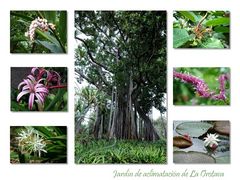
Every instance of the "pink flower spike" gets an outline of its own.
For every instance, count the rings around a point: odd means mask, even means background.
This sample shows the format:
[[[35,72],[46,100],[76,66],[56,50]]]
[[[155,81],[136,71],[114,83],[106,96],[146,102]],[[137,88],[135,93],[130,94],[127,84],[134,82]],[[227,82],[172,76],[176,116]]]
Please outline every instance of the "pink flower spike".
[[[201,79],[192,75],[187,74],[178,72],[177,73],[174,69],[173,73],[173,77],[180,80],[184,82],[192,85],[197,93],[200,94],[198,95],[205,98],[209,98],[215,100],[221,100],[225,101],[227,97],[226,96],[226,91],[225,89],[226,83],[229,79],[229,75],[228,74],[224,74],[220,75],[218,79],[219,83],[219,94],[216,94],[216,92],[210,90],[207,84]]]
[[[192,75],[182,73],[174,71],[173,72],[173,77],[181,80],[186,83],[192,84],[192,85],[195,89],[198,94],[202,97],[207,98],[211,97],[214,93],[212,92],[210,92],[208,85],[201,79]]]
[[[220,90],[219,94],[212,97],[212,99],[220,100],[224,100],[225,101],[227,97],[226,96],[226,91],[225,89],[226,83],[229,79],[229,75],[227,74],[222,74],[221,76],[220,74],[218,81],[219,79],[219,90]]]

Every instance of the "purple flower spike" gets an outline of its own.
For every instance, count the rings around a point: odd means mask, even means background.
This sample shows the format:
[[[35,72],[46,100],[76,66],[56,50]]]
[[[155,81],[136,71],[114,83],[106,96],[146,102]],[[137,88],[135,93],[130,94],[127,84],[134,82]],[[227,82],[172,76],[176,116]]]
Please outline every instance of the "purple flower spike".
[[[227,74],[222,74],[221,76],[220,74],[218,81],[219,79],[219,88],[220,92],[219,94],[212,97],[214,99],[218,99],[225,100],[226,98],[226,92],[225,88],[226,84],[226,81],[229,80],[229,75]]]
[[[174,70],[173,73],[173,77],[181,80],[186,83],[192,84],[197,93],[202,97],[217,100],[223,100],[225,101],[227,97],[226,96],[226,89],[225,91],[226,81],[230,80],[229,79],[229,75],[228,74],[224,74],[220,75],[218,79],[219,81],[219,94],[217,94],[209,89],[208,85],[201,79],[192,75],[181,73]]]
[[[186,83],[192,84],[194,87],[194,88],[201,97],[209,98],[210,97],[213,95],[213,92],[210,92],[208,85],[201,79],[196,77],[192,75],[181,73],[174,71],[173,72],[173,77],[181,80]]]
[[[33,75],[29,75],[28,78],[29,79],[24,79],[23,82],[22,82],[18,85],[18,89],[22,91],[17,95],[17,99],[18,103],[19,101],[24,95],[29,94],[29,95],[28,107],[31,111],[33,106],[34,101],[34,99],[36,103],[37,103],[40,108],[42,108],[44,103],[45,98],[48,94],[49,92],[45,85],[40,83],[42,80],[43,79],[39,79],[37,82]],[[36,101],[35,98],[35,96],[36,97]]]

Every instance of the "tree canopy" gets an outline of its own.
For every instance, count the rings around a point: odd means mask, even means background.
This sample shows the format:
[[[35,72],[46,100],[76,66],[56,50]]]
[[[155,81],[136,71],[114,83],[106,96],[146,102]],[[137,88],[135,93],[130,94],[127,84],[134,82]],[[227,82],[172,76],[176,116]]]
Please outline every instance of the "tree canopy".
[[[80,83],[85,80],[100,91],[105,93],[106,97],[106,108],[109,101],[117,115],[116,121],[121,121],[121,127],[117,128],[121,135],[114,135],[124,137],[125,132],[124,127],[129,127],[132,121],[126,119],[131,119],[132,112],[136,112],[138,116],[145,120],[145,123],[149,122],[148,116],[152,107],[157,108],[163,114],[166,110],[165,104],[166,84],[166,12],[156,11],[79,11],[75,12],[75,37],[78,46],[75,51],[75,71],[77,75],[77,79]],[[117,123],[110,122],[112,125]],[[127,111],[131,112],[129,115]]]

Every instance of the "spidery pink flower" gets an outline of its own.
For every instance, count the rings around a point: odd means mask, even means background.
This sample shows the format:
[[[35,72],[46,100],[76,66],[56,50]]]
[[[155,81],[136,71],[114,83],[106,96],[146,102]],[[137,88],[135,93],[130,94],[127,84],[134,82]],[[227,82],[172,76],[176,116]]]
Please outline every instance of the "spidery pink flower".
[[[48,89],[51,85],[60,85],[61,78],[59,74],[55,71],[50,70],[50,71],[47,70],[43,68],[39,68],[35,67],[33,69],[32,67],[31,73],[35,76],[37,80],[42,79],[44,79],[45,83]]]
[[[49,71],[43,68],[39,68],[35,67],[31,69],[31,74],[27,76],[27,79],[24,79],[18,86],[18,88],[21,92],[18,94],[17,99],[18,103],[22,97],[29,94],[28,105],[28,107],[31,111],[33,106],[34,102],[36,102],[39,110],[43,110],[45,98],[49,94],[49,90],[54,89],[62,88],[66,88],[66,85],[62,85],[60,84],[61,78],[59,74],[55,71],[49,70]]]
[[[18,86],[18,89],[22,91],[17,95],[17,101],[19,102],[21,98],[25,95],[29,94],[28,105],[28,107],[31,111],[32,109],[34,101],[35,102],[42,108],[44,104],[45,97],[47,96],[49,92],[45,85],[40,82],[44,80],[42,79],[36,80],[32,75],[28,75],[26,80],[25,78]]]

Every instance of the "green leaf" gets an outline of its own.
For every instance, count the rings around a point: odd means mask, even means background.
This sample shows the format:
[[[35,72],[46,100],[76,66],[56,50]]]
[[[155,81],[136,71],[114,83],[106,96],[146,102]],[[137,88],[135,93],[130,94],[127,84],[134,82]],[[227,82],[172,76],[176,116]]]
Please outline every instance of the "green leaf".
[[[67,103],[68,97],[68,93],[66,92],[63,97],[64,102]]]
[[[55,45],[55,44],[45,41],[36,40],[35,42],[38,44],[39,44],[50,50],[52,53],[63,53],[62,48],[58,46]]]
[[[17,159],[19,155],[17,155],[19,154],[13,151],[11,151],[10,154],[10,158],[13,159]]]
[[[45,11],[36,11],[37,15],[41,18],[45,18]]]
[[[11,101],[11,110],[14,111],[28,111],[28,108],[26,107],[21,106],[20,104],[14,101]]]
[[[45,111],[53,111],[56,104],[58,102],[62,99],[64,94],[66,91],[65,89],[59,89],[53,101],[51,101],[51,102],[45,109]]]
[[[38,131],[40,135],[44,137],[49,138],[55,135],[47,128],[49,127],[39,126],[33,126],[34,129]]]
[[[197,22],[198,21],[198,17],[196,16],[194,12],[188,11],[179,11],[180,15],[181,14],[186,18],[192,21],[193,22]]]
[[[174,163],[187,164],[185,163],[190,164],[194,164],[199,163],[203,164],[203,163],[205,164],[209,164],[216,163],[216,160],[211,156],[207,154],[199,152],[192,151],[188,152],[178,151],[173,153],[173,161]]]
[[[48,22],[55,24],[56,24],[57,11],[44,11],[44,18],[48,20]]]
[[[224,11],[214,11],[210,14],[216,16],[222,16],[223,17],[224,16],[226,12]]]
[[[48,40],[57,46],[61,47],[60,46],[60,45],[56,38],[52,36],[49,32],[42,32],[42,31],[37,29],[36,32],[37,34]]]
[[[57,126],[59,127],[54,127],[52,128],[56,133],[57,136],[61,136],[62,134],[66,134],[65,130],[66,132],[66,127],[62,126]]]
[[[50,140],[57,140],[55,141],[59,140],[63,140],[66,141],[67,140],[67,136],[66,135],[62,135],[62,136],[51,137],[47,139]]]
[[[25,15],[20,12],[18,14],[18,11],[12,11],[11,10],[10,15],[13,16],[19,17],[28,21],[30,21],[35,20],[33,18]]]
[[[216,163],[223,164],[231,163],[230,162],[230,156],[229,155],[227,156],[223,156],[214,158],[216,159]]]
[[[183,45],[191,39],[191,38],[188,33],[185,29],[180,29],[174,28],[173,31],[173,46],[174,48],[178,48]]]
[[[60,39],[61,40],[63,45],[66,45],[67,37],[67,12],[65,11],[61,11],[60,13],[59,24],[59,28],[58,26]]]
[[[230,32],[230,28],[229,27],[221,26],[216,26],[214,29],[215,32],[220,33],[229,33]]]
[[[18,19],[17,21],[23,24],[28,28],[28,26],[31,24],[27,21],[22,19]]]
[[[213,127],[213,125],[205,122],[186,122],[179,124],[176,128],[176,132],[181,135],[183,135],[187,134],[192,137],[198,137],[202,135],[207,132],[209,128]]]
[[[59,43],[61,43],[59,39],[57,39],[58,37],[56,36],[52,36],[54,35],[50,34],[49,30],[48,32],[42,32],[42,31],[38,29],[37,28],[36,33],[44,38],[45,38],[57,46],[62,49],[62,53],[65,53],[65,48]],[[54,34],[56,33],[54,32],[53,32]]]
[[[214,49],[224,48],[223,44],[222,43],[219,39],[213,38],[208,39],[206,42],[205,42],[201,44],[201,47],[205,48],[209,48]]]
[[[218,18],[209,20],[204,24],[207,26],[212,26],[225,25],[229,25],[230,23],[230,18],[228,17],[222,17]]]

